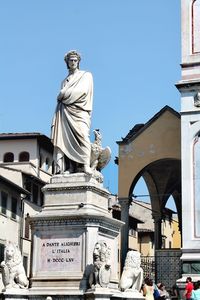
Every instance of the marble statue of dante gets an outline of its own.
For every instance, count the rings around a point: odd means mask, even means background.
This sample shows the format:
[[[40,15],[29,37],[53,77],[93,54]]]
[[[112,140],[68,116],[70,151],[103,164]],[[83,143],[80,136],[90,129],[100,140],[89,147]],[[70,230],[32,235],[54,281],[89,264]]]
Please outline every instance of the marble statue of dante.
[[[88,174],[93,174],[90,167],[91,145],[89,135],[90,128],[93,97],[93,81],[92,74],[89,72],[79,70],[79,63],[81,58],[78,52],[73,50],[67,53],[64,57],[64,59],[68,68],[69,72],[68,76],[62,82],[60,91],[57,98],[57,105],[54,116],[52,126],[51,137],[54,147],[54,153],[55,173],[72,173],[82,171]]]

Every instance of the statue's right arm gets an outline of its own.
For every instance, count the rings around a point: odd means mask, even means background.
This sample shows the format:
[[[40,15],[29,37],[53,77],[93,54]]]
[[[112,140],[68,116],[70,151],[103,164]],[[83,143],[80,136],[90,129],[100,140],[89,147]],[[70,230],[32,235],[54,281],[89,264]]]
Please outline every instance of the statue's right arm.
[[[60,91],[60,93],[58,95],[57,100],[60,101],[64,100],[65,99],[66,100],[71,94],[71,89],[69,88],[63,87]]]
[[[59,102],[63,100],[65,92],[64,86],[65,78],[61,83],[61,88],[59,93],[57,97],[57,101],[59,101]]]

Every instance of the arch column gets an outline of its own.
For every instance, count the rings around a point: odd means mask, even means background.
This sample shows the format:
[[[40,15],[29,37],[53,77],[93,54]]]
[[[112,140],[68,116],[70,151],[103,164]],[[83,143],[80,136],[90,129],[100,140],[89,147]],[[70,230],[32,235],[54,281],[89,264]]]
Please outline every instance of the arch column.
[[[126,256],[128,249],[129,230],[129,208],[130,202],[129,198],[119,198],[118,200],[121,207],[121,221],[125,222],[121,229],[121,270],[123,267],[125,262]]]
[[[162,245],[162,238],[161,227],[162,219],[160,215],[153,215],[154,223],[154,236],[155,250],[157,250],[161,249]]]

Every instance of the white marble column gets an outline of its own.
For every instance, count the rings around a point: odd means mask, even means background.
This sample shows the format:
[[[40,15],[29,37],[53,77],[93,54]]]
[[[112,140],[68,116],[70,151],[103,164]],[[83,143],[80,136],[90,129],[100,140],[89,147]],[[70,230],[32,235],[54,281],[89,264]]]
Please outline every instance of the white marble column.
[[[182,278],[179,282],[184,282],[187,276],[191,276],[195,282],[199,276],[200,262],[200,215],[199,196],[200,173],[199,169],[200,165],[200,156],[199,152],[200,148],[199,138],[200,132],[200,50],[200,40],[199,36],[200,28],[200,0],[181,0],[181,22],[182,42],[181,79],[176,85],[181,95],[181,141],[182,183],[182,255],[181,259],[183,263],[183,274]]]

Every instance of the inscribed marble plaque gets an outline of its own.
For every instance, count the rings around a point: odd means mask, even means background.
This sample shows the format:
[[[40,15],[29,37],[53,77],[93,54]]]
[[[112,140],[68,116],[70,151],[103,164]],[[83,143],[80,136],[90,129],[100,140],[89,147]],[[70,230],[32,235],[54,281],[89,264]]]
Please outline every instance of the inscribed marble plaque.
[[[82,269],[82,235],[73,233],[66,237],[55,235],[48,236],[40,238],[40,245],[39,245],[41,256],[39,259],[38,267],[38,271],[58,271],[71,272],[75,270],[80,272]]]

